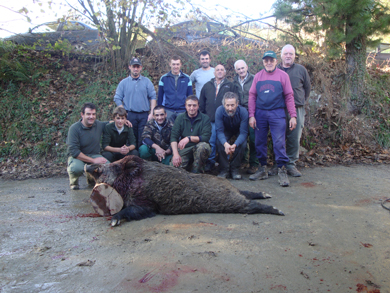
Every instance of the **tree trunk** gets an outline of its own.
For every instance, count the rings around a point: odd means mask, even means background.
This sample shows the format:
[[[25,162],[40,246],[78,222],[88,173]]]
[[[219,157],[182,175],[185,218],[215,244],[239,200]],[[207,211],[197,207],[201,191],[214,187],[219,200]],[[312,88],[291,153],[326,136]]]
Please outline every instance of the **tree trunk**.
[[[346,44],[346,64],[347,70],[346,80],[347,92],[349,93],[348,108],[349,111],[354,114],[359,114],[364,106],[365,102],[365,97],[364,93],[365,87],[365,78],[366,68],[365,64],[366,56],[366,39],[364,35],[359,35]],[[348,34],[348,27],[347,32]]]

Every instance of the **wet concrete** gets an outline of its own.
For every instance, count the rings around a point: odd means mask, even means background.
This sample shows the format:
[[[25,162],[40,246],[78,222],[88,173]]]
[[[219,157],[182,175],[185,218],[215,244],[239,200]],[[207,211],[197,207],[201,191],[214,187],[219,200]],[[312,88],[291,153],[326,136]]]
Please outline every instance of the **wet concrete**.
[[[38,179],[22,181],[0,181],[0,270],[0,292],[244,292],[390,292],[390,213],[381,207],[380,200],[390,197],[390,167],[385,165],[304,169],[302,178],[291,178],[291,188],[280,188],[276,176],[264,181],[250,182],[245,175],[245,180],[232,182],[238,188],[254,191],[261,190],[272,194],[273,198],[262,202],[274,205],[285,213],[285,217],[269,215],[208,214],[169,216],[162,215],[136,222],[125,223],[112,229],[105,218],[94,216],[94,212],[88,200],[91,190],[84,185],[80,191],[69,191],[67,178]]]

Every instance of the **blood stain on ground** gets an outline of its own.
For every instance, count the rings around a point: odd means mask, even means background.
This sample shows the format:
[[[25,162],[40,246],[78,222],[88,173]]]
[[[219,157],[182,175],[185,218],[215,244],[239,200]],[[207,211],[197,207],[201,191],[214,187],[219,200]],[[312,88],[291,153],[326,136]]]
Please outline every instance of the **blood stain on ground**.
[[[300,184],[303,185],[301,186],[308,188],[312,188],[316,186],[317,185],[312,182],[304,182]]]

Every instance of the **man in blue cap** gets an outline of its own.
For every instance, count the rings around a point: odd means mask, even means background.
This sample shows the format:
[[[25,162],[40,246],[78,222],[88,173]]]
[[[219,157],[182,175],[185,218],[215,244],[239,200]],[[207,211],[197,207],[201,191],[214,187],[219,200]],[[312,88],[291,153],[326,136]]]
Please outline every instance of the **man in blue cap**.
[[[249,177],[250,180],[264,179],[268,178],[267,166],[267,137],[269,129],[273,140],[273,146],[278,167],[279,182],[282,187],[289,186],[289,181],[286,166],[289,161],[286,151],[285,144],[286,122],[285,108],[287,107],[290,117],[289,125],[290,131],[296,127],[296,113],[293,92],[288,74],[276,67],[277,63],[277,58],[275,52],[271,51],[266,51],[263,56],[263,61],[264,69],[256,74],[249,92],[248,111],[249,109],[249,124],[255,131],[255,141],[257,156],[259,160],[260,166],[257,172]]]

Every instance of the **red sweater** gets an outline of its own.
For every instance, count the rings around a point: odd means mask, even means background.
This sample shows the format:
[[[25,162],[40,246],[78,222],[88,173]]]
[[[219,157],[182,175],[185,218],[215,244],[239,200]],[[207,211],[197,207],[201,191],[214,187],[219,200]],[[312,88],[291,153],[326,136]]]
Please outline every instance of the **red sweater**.
[[[263,69],[255,75],[252,85],[249,91],[249,96],[248,107],[249,117],[254,117],[256,108],[267,110],[272,110],[286,107],[291,117],[297,117],[296,112],[292,86],[288,74],[278,68],[276,68],[273,72],[269,73]]]

